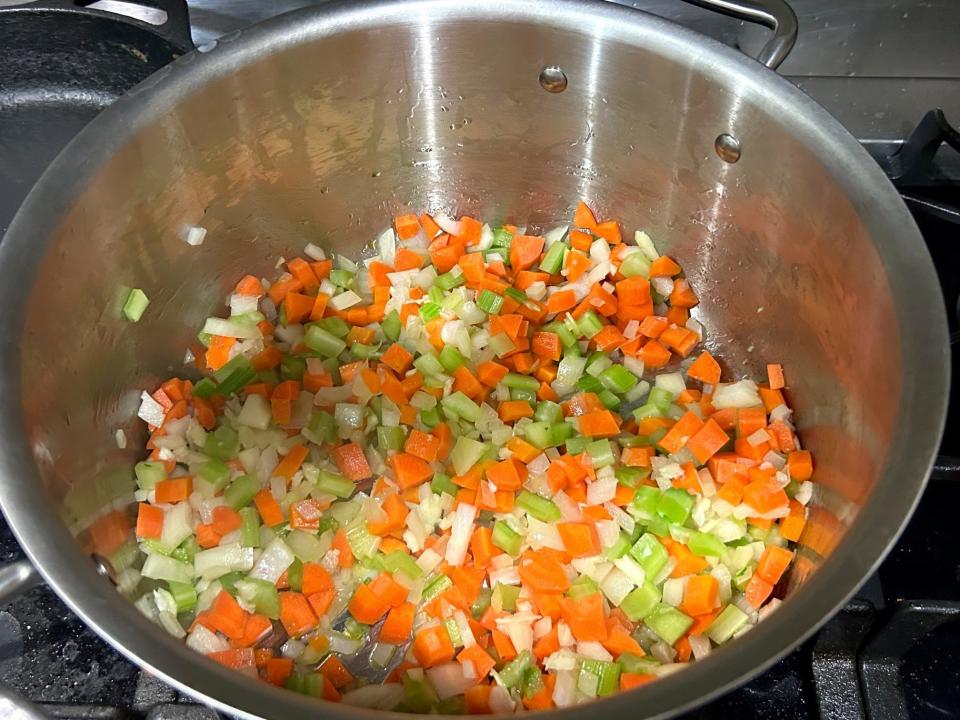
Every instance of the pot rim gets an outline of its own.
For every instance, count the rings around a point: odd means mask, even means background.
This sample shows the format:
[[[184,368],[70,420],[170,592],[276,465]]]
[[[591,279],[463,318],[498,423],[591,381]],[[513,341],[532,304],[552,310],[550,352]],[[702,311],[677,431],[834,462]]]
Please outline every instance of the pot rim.
[[[641,11],[589,0],[560,0],[549,4],[551,24],[654,49],[668,57],[683,57],[740,92],[763,93],[786,127],[802,139],[837,178],[845,178],[849,198],[862,216],[882,218],[885,234],[873,236],[895,299],[905,368],[921,368],[922,372],[905,372],[900,414],[902,431],[894,436],[886,468],[841,544],[788,600],[789,611],[772,613],[759,627],[684,670],[637,689],[600,700],[595,711],[665,718],[714,698],[762,672],[812,634],[851,597],[892,548],[921,496],[944,428],[949,382],[949,350],[946,317],[934,268],[922,237],[900,196],[865,150],[833,117],[785,79],[738,52],[700,34]],[[0,329],[6,338],[22,336],[24,308],[45,247],[62,212],[69,207],[90,176],[134,134],[201,87],[281,48],[387,22],[411,24],[426,17],[465,20],[520,21],[542,19],[545,7],[539,0],[498,0],[476,4],[452,0],[383,0],[357,8],[344,2],[292,11],[221,39],[212,52],[192,52],[155,73],[99,115],[57,157],[27,197],[0,246]],[[61,522],[50,525],[37,468],[22,425],[19,342],[6,342],[0,352],[0,375],[8,400],[0,409],[0,507],[26,554],[65,603],[89,626],[126,657],[192,697],[227,712],[250,718],[285,718],[319,711],[337,720],[360,716],[404,718],[408,715],[325,703],[249,679],[206,660],[144,619],[128,600],[106,588]],[[573,719],[583,710],[576,706],[548,711]]]

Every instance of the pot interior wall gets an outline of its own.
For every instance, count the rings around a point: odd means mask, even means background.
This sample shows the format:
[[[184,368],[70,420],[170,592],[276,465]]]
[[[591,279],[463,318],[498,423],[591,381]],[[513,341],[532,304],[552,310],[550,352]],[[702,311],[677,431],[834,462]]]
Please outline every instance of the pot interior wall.
[[[730,377],[764,376],[766,362],[783,363],[803,443],[815,453],[819,486],[792,588],[829,554],[869,497],[887,456],[901,394],[900,339],[889,285],[868,224],[847,199],[846,180],[832,175],[780,107],[744,77],[732,88],[697,53],[681,52],[650,31],[634,28],[552,26],[509,16],[507,21],[448,22],[424,18],[384,29],[348,29],[333,37],[290,38],[195,91],[163,115],[138,126],[107,163],[89,169],[89,179],[52,238],[29,301],[22,351],[23,416],[50,502],[85,549],[110,556],[131,539],[132,464],[143,456],[144,431],[135,418],[140,392],[183,370],[183,357],[205,317],[222,312],[228,291],[243,273],[273,274],[276,259],[314,242],[349,257],[360,257],[393,214],[426,208],[546,228],[569,218],[578,199],[587,199],[603,217],[620,219],[628,235],[640,227],[683,265],[702,301],[695,314],[707,327],[707,346],[721,357]],[[120,320],[117,304],[132,286],[144,289],[152,303],[137,325]],[[720,133],[733,133],[743,145],[740,162],[725,164],[713,150]],[[537,78],[546,65],[560,65],[569,79],[565,93],[546,93]],[[191,224],[208,229],[204,245],[191,248],[182,237]],[[124,429],[130,445],[120,451],[113,434]]]

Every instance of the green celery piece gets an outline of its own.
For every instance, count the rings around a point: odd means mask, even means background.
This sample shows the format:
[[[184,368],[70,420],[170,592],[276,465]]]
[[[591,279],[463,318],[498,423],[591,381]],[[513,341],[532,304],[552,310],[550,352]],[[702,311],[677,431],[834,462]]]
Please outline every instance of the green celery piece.
[[[530,391],[525,389],[511,388],[509,391],[511,400],[521,400],[526,402],[532,406],[536,401],[536,393]]]
[[[361,360],[367,360],[376,357],[379,351],[379,345],[369,345],[355,342],[350,347],[350,351],[353,356],[354,357]]]
[[[591,442],[590,439],[582,436],[575,436],[566,440],[565,447],[567,453],[573,455],[578,455],[586,451],[587,445]]]
[[[213,379],[209,377],[204,377],[195,384],[192,390],[192,394],[198,397],[205,399],[209,398],[215,394],[217,385]]]
[[[641,620],[651,613],[661,601],[660,591],[649,581],[631,591],[620,604],[620,608],[633,623]]]
[[[150,490],[154,488],[157,482],[167,479],[167,475],[164,463],[160,462],[143,461],[135,464],[134,469],[138,487],[142,490]]]
[[[356,621],[353,617],[348,617],[345,622],[343,632],[348,637],[355,640],[360,640],[364,638],[370,626]]]
[[[653,518],[645,522],[645,527],[648,532],[658,537],[665,537],[670,535],[669,528],[670,523],[665,519],[655,515]]]
[[[441,306],[433,302],[427,302],[419,307],[419,313],[424,323],[426,323],[439,317],[442,310]]]
[[[337,437],[335,419],[333,415],[323,410],[314,410],[311,415],[308,427],[314,433],[324,442],[329,443],[335,442]]]
[[[492,535],[492,543],[510,555],[515,557],[519,554],[522,543],[522,536],[514,530],[505,521],[499,520],[494,523]]]
[[[674,397],[673,393],[660,387],[653,387],[650,392],[648,398],[648,404],[652,404],[660,409],[661,413],[665,413],[669,408],[673,401]]]
[[[653,632],[669,645],[674,645],[690,627],[695,622],[692,618],[673,607],[661,603],[649,614],[644,617],[643,621]]]
[[[332,333],[316,325],[310,325],[308,328],[304,338],[304,342],[309,348],[325,357],[336,357],[346,349],[346,342]]]
[[[439,354],[439,361],[443,368],[447,373],[451,373],[466,363],[466,358],[452,345],[445,345]]]
[[[207,434],[204,444],[203,453],[212,458],[224,461],[235,459],[239,451],[239,437],[237,432],[232,428],[226,424],[222,424],[213,431]]]
[[[443,625],[451,641],[451,644],[456,648],[463,646],[463,641],[456,620],[453,618],[448,618],[443,621]]]
[[[426,583],[422,592],[422,601],[428,602],[448,589],[453,585],[452,581],[446,574],[438,573]]]
[[[385,569],[392,573],[400,572],[404,574],[411,580],[418,580],[423,574],[423,570],[410,555],[401,550],[394,550],[385,556],[383,563]]]
[[[471,606],[470,611],[471,615],[476,619],[480,618],[491,604],[492,592],[490,588],[482,588],[478,596]]]
[[[649,533],[644,533],[630,549],[629,554],[641,565],[649,578],[654,578],[665,566],[669,558],[669,553],[656,537]]]
[[[566,246],[561,242],[554,242],[548,249],[539,267],[541,271],[551,274],[555,274],[559,272],[561,268],[566,250]]]
[[[603,389],[598,394],[599,399],[606,409],[611,410],[617,410],[622,402],[619,397],[607,389]]]
[[[212,459],[201,465],[198,469],[197,473],[200,478],[207,483],[217,492],[220,492],[230,479],[230,469],[222,460]]]
[[[255,476],[249,475],[242,475],[234,479],[226,489],[223,496],[226,504],[234,510],[239,510],[252,502],[254,497],[260,489],[259,482]]]
[[[696,531],[691,533],[687,545],[691,552],[700,556],[707,556],[722,557],[726,555],[727,549],[723,542],[713,535],[705,532]]]
[[[171,557],[181,562],[188,563],[193,563],[193,559],[197,552],[202,551],[194,536],[192,535],[187,538],[171,553]]]
[[[355,285],[355,274],[348,270],[338,268],[331,271],[329,279],[336,286],[345,289],[353,289]]]
[[[505,585],[501,583],[497,583],[492,590],[490,602],[493,607],[501,611],[514,612],[516,609],[516,602],[519,596],[520,588],[516,586]]]
[[[592,338],[603,328],[603,324],[598,315],[592,310],[588,310],[578,319],[577,323],[582,335],[588,338]]]
[[[563,421],[563,411],[561,406],[556,402],[545,400],[538,403],[534,415],[535,420],[552,423]]]
[[[707,629],[706,634],[712,641],[718,644],[722,644],[726,642],[739,630],[747,623],[748,617],[744,612],[731,603],[724,608]]]
[[[487,446],[478,441],[462,435],[457,438],[450,455],[450,460],[457,475],[464,475],[483,457],[487,450]]]
[[[354,482],[338,474],[330,472],[320,469],[315,485],[319,491],[330,494],[342,499],[349,498],[355,490],[356,486]]]
[[[514,234],[509,230],[503,227],[497,227],[493,233],[493,240],[490,247],[499,248],[509,248]]]
[[[653,659],[646,657],[642,657],[628,652],[620,655],[617,660],[624,672],[634,674],[651,674],[653,669],[660,664]]]
[[[253,507],[243,507],[238,510],[242,520],[241,533],[241,545],[244,547],[259,547],[260,543],[260,523],[258,511]]]
[[[532,653],[528,650],[523,650],[499,672],[500,682],[509,689],[515,687],[522,681],[525,670],[533,665],[534,661]]]
[[[418,680],[406,673],[402,673],[401,676],[404,692],[401,708],[409,712],[423,714],[428,714],[439,704],[439,699],[432,687],[426,680]]]
[[[688,518],[695,502],[694,497],[685,490],[678,488],[667,488],[662,494],[658,501],[657,508],[657,514],[672,523],[682,526]]]
[[[539,390],[540,384],[537,379],[528,375],[524,375],[517,373],[508,373],[501,381],[506,387],[510,388],[523,389],[535,393]]]
[[[242,571],[234,571],[224,575],[219,578],[219,581],[225,590],[235,597],[237,594],[237,589],[236,584],[246,579],[246,573]]]
[[[577,382],[576,387],[584,392],[589,392],[597,394],[604,390],[602,383],[596,378],[585,373]]]
[[[582,575],[571,583],[566,593],[567,596],[574,599],[590,596],[598,592],[599,588],[596,582],[586,575]]]
[[[443,473],[436,473],[431,481],[431,490],[436,494],[440,494],[445,493],[455,497],[460,488],[453,482],[450,476]]]
[[[607,548],[604,552],[605,559],[613,560],[623,556],[627,553],[632,545],[630,538],[625,533],[621,532],[614,544]]]
[[[650,476],[651,468],[634,467],[620,466],[615,471],[615,476],[619,484],[633,488],[638,489],[643,481]]]
[[[134,288],[128,294],[122,308],[122,313],[125,319],[132,322],[138,322],[142,316],[150,302],[146,294],[140,288]]]
[[[383,455],[389,451],[400,452],[403,448],[406,437],[403,427],[397,426],[388,427],[380,425],[376,428],[377,434],[377,445]]]
[[[545,449],[551,446],[552,439],[551,430],[551,424],[544,422],[532,422],[523,426],[521,431],[526,441],[540,449]]]
[[[280,372],[281,379],[285,381],[290,380],[302,380],[306,370],[306,359],[299,357],[289,356],[285,356],[281,359]]]
[[[419,416],[421,423],[429,430],[434,428],[443,420],[439,406],[435,406],[435,407],[420,411]]]
[[[293,562],[287,569],[287,578],[291,589],[297,592],[301,592],[302,588],[302,583],[303,563],[299,558],[295,558]]]
[[[612,365],[605,370],[600,374],[599,379],[604,386],[609,390],[618,394],[623,394],[630,390],[639,382],[638,378],[621,365]]]
[[[490,315],[498,315],[503,305],[504,300],[502,296],[497,295],[488,289],[484,289],[477,298],[476,304],[483,311]]]
[[[481,415],[480,407],[466,395],[461,391],[457,391],[441,399],[441,404],[445,413],[453,413],[458,417],[472,423],[478,421]]]
[[[559,508],[550,500],[542,497],[524,489],[519,494],[516,500],[516,504],[535,518],[543,522],[558,522],[561,518],[561,514]]]
[[[592,464],[596,470],[614,464],[614,457],[612,445],[607,439],[599,439],[589,443],[586,449],[591,458]]]
[[[649,519],[655,517],[656,513],[656,509],[661,492],[658,488],[642,485],[636,489],[634,497],[631,504],[631,508],[637,518]]]
[[[589,677],[586,684],[591,685],[595,678],[596,696],[604,696],[611,695],[619,689],[619,679],[621,668],[619,664],[602,660],[584,659],[581,663],[580,673],[582,678],[585,672]]]
[[[197,595],[196,590],[192,584],[173,581],[167,581],[168,589],[175,601],[178,614],[191,610],[196,606],[197,600]]]
[[[444,368],[437,356],[430,353],[421,355],[415,359],[413,363],[414,367],[427,377],[434,377],[444,374]]]
[[[392,341],[396,342],[399,337],[401,329],[401,324],[399,314],[395,309],[387,314],[381,323],[381,328],[386,338]]]

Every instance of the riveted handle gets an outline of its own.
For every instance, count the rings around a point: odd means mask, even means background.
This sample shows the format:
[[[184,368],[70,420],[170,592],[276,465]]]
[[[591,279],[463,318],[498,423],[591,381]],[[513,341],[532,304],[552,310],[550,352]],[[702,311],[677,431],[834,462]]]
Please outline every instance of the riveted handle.
[[[797,18],[793,10],[785,0],[685,0],[686,2],[742,20],[763,25],[773,30],[773,35],[760,51],[757,60],[772,70],[776,70],[793,48],[797,39],[798,27]]]

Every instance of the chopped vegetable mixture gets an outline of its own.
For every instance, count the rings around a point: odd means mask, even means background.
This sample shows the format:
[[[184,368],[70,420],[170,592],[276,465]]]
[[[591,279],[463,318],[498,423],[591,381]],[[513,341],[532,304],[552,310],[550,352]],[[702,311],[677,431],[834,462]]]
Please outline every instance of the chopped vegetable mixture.
[[[783,395],[784,370],[771,364],[765,382],[727,377],[715,357],[698,347],[705,331],[689,312],[699,301],[679,266],[642,232],[625,242],[617,221],[601,221],[581,202],[571,225],[535,235],[509,224],[493,228],[470,217],[401,215],[377,240],[375,257],[358,264],[309,244],[272,282],[246,275],[229,297],[229,318],[208,318],[189,357],[203,373],[198,381],[174,378],[143,398],[139,415],[150,427],[149,459],[137,464],[140,576],[154,583],[137,605],[192,648],[249,676],[332,701],[415,712],[488,712],[566,706],[647,683],[746,631],[780,602],[771,596],[792,561],[812,493],[810,453],[800,448]],[[137,318],[147,302],[138,296],[127,303]]]

